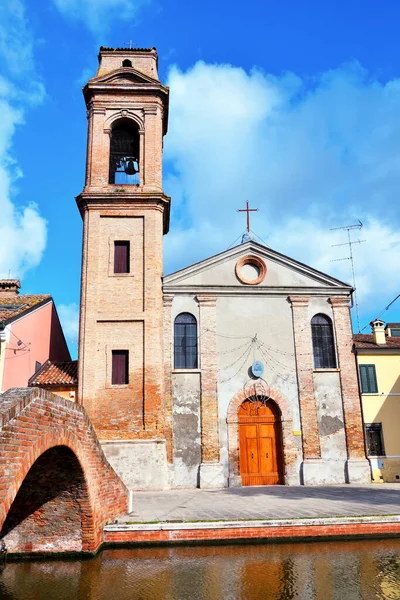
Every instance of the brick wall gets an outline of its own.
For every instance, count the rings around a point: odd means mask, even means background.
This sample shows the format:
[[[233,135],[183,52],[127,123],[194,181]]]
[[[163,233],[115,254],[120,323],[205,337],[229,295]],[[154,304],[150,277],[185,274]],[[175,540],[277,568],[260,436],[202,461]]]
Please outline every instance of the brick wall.
[[[395,522],[383,523],[358,523],[310,525],[304,523],[300,525],[264,526],[242,526],[202,528],[200,524],[195,529],[168,529],[164,523],[162,529],[152,530],[132,530],[128,531],[118,530],[113,531],[109,530],[105,532],[105,542],[111,544],[163,544],[201,542],[206,543],[211,541],[225,543],[236,540],[262,540],[276,542],[276,541],[291,540],[313,539],[357,537],[371,537],[400,536],[400,524]]]
[[[171,374],[173,361],[172,357],[173,343],[172,344],[173,337],[171,311],[173,299],[173,295],[164,295],[163,299],[164,305],[164,402],[165,420],[164,433],[166,441],[167,457],[169,463],[173,463],[173,407],[172,384]]]
[[[352,351],[353,344],[349,305],[347,298],[330,298],[334,316],[334,323],[341,383],[346,436],[347,451],[349,459],[365,459],[365,452],[361,408],[361,403],[358,385],[355,356]]]
[[[78,401],[84,405],[99,437],[105,440],[120,440],[164,437],[164,386],[162,273],[163,267],[162,237],[168,231],[170,199],[162,192],[162,145],[168,101],[168,89],[155,79],[139,81],[137,75],[131,80],[129,70],[123,68],[118,76],[114,70],[109,77],[106,63],[121,66],[124,58],[130,59],[135,70],[147,63],[154,79],[157,74],[153,70],[156,53],[152,50],[147,52],[102,55],[101,86],[91,79],[84,93],[88,109],[88,137],[85,191],[76,199],[84,221],[82,264],[80,338],[79,343],[79,380]],[[122,119],[130,121],[137,127],[140,140],[139,185],[108,184],[111,128]],[[111,350],[129,350],[129,384],[114,386],[111,382]],[[117,239],[131,241],[131,266],[129,274],[113,274],[113,243]],[[171,460],[171,446],[169,442],[169,456]],[[171,438],[170,428],[166,434]]]
[[[202,455],[202,463],[213,462],[218,462],[220,457],[220,450],[218,430],[218,407],[217,388],[218,372],[216,338],[216,308],[217,296],[202,296],[198,295],[197,297],[200,307],[200,350],[201,386],[201,433]]]
[[[304,459],[313,459],[321,457],[321,453],[317,413],[314,391],[314,379],[313,372],[314,368],[310,321],[308,314],[308,306],[309,298],[304,296],[291,296],[290,301],[292,306],[296,361],[297,367],[297,374],[299,393],[299,400],[302,432],[303,454]]]
[[[127,490],[105,458],[85,410],[77,404],[37,388],[29,389],[13,389],[0,397],[0,534],[10,552],[36,552],[95,551],[103,540],[103,528],[106,521],[127,512]]]

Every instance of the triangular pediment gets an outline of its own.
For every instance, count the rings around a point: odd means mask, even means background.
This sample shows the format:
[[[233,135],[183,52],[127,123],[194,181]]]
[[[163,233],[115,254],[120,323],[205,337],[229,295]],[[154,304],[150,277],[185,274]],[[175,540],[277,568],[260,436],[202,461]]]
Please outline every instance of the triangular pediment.
[[[267,294],[279,293],[286,294],[294,293],[299,294],[321,294],[334,292],[338,294],[349,294],[352,289],[350,285],[251,240],[219,254],[165,276],[163,280],[164,293],[197,293],[201,292],[225,294],[244,293]]]
[[[128,67],[124,67],[112,71],[100,77],[96,77],[90,80],[90,83],[99,83],[120,85],[135,84],[148,84],[155,85],[153,84],[161,85],[159,81],[133,68]]]

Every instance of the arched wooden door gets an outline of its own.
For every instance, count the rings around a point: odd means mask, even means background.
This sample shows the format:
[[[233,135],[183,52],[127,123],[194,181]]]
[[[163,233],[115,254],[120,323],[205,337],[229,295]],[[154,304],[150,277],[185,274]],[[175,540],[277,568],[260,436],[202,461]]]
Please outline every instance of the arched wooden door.
[[[240,458],[240,471],[243,486],[283,484],[282,430],[279,407],[271,400],[266,398],[254,401],[245,400],[239,408],[238,414],[239,428]]]

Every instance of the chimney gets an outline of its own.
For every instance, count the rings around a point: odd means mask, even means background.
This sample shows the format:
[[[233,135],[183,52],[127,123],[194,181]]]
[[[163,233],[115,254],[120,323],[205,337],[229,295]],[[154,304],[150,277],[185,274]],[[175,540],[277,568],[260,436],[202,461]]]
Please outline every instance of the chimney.
[[[382,345],[386,344],[386,338],[384,326],[385,325],[384,321],[383,321],[379,319],[376,319],[370,323],[372,330],[372,331],[374,338],[374,343],[378,345]]]
[[[21,286],[20,281],[16,279],[0,279],[0,297],[4,299],[4,298],[8,298],[19,295],[19,290]]]

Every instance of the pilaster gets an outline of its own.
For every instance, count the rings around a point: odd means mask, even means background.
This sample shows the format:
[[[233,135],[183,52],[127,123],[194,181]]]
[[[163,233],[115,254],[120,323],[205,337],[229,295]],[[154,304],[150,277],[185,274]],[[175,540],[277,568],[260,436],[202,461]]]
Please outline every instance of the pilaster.
[[[173,463],[173,410],[172,387],[171,375],[172,369],[172,340],[173,338],[171,313],[173,300],[173,295],[163,295],[164,322],[164,409],[165,415],[164,434],[166,441],[167,459],[169,463]]]
[[[218,419],[218,399],[217,395],[218,381],[217,347],[216,338],[216,307],[217,297],[213,295],[199,296],[197,298],[200,308],[200,354],[201,382],[201,427],[202,461],[200,468],[200,488],[211,488],[224,487],[224,480],[222,470],[222,466],[219,462],[220,454]]]
[[[164,425],[163,387],[164,381],[163,356],[163,303],[161,283],[162,271],[162,213],[158,211],[150,211],[145,215],[144,224],[144,303],[143,307],[144,315],[144,356],[145,360],[144,369],[144,417],[145,429],[155,436],[162,436]]]
[[[201,410],[202,432],[202,462],[214,462],[219,460],[218,417],[217,394],[217,379],[218,375],[217,360],[216,333],[216,296],[197,296],[200,308],[200,367],[202,371],[201,384]]]
[[[321,453],[317,412],[314,391],[314,367],[311,328],[308,310],[309,296],[291,296],[290,300],[292,307],[296,362],[301,423],[302,431],[303,457],[305,461],[319,459],[321,458]]]
[[[370,481],[368,463],[365,456],[365,451],[360,398],[359,392],[355,357],[352,351],[353,343],[349,304],[347,298],[339,298],[330,298],[334,316],[334,323],[338,357],[338,365],[340,369],[340,376],[345,426],[349,476],[350,482],[360,482],[358,474],[352,478],[350,472],[353,466],[358,471],[362,470],[362,462],[365,467],[362,480]]]

